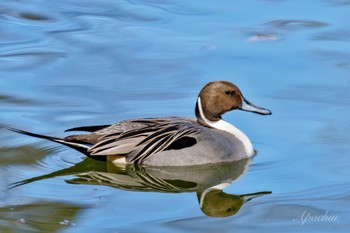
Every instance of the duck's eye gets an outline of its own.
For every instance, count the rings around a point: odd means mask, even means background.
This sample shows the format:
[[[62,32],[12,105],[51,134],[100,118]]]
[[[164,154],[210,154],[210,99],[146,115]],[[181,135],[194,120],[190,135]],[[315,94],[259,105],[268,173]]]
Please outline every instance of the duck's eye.
[[[235,95],[235,91],[225,91],[226,96],[227,95],[230,95],[234,96]]]

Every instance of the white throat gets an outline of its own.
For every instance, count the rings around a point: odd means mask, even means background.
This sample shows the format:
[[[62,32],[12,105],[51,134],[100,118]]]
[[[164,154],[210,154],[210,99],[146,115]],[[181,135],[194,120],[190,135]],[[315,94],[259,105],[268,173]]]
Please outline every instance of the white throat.
[[[206,124],[216,129],[225,131],[231,134],[235,137],[241,141],[246,151],[247,155],[251,156],[254,154],[254,150],[251,142],[247,136],[241,131],[237,128],[231,124],[221,119],[217,121],[211,121],[205,117],[202,107],[201,103],[201,99],[199,96],[197,101],[199,112],[201,117]]]

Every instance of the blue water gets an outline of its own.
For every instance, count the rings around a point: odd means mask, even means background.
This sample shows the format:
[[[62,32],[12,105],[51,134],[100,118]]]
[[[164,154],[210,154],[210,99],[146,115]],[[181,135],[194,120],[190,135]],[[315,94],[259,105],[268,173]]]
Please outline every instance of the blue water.
[[[350,98],[350,1],[344,0],[279,1],[275,0],[221,1],[160,1],[156,0],[102,1],[8,1],[0,2],[0,126],[8,126],[50,135],[65,136],[64,130],[75,126],[106,124],[132,118],[176,115],[193,117],[197,93],[206,83],[213,80],[227,80],[237,84],[248,100],[273,111],[271,117],[236,111],[224,115],[225,119],[239,128],[249,136],[258,152],[253,161],[225,166],[212,166],[180,170],[165,170],[156,171],[141,167],[118,168],[85,158],[82,154],[57,144],[13,133],[4,129],[0,130],[0,232],[262,232],[348,232],[350,215],[349,206],[350,194],[350,138],[349,134]],[[206,196],[213,198],[201,205],[200,198],[204,189],[224,181],[233,182],[220,193]],[[230,216],[224,217],[213,214],[215,208],[226,205]],[[8,190],[9,185],[27,179],[31,182]],[[243,203],[245,195],[255,193],[256,197]],[[157,180],[155,184],[143,180]]]

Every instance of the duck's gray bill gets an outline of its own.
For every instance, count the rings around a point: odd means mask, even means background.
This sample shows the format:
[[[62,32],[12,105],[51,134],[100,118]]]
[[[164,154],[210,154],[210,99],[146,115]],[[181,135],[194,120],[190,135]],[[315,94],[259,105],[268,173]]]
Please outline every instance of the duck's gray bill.
[[[242,100],[242,104],[240,108],[241,110],[246,111],[253,112],[259,114],[266,115],[270,115],[271,113],[271,111],[267,109],[263,108],[262,108],[251,103],[247,100],[244,97]]]

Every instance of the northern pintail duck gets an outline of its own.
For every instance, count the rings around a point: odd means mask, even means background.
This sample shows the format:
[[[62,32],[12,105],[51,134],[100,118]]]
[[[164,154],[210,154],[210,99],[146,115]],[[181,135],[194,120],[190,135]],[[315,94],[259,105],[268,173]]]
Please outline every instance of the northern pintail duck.
[[[69,129],[65,131],[85,131],[90,133],[73,135],[61,138],[47,136],[16,129],[10,130],[27,135],[46,139],[66,145],[79,151],[91,158],[99,160],[108,160],[114,163],[141,164],[160,166],[177,166],[229,162],[251,157],[254,155],[254,150],[251,142],[247,136],[233,125],[223,120],[221,116],[228,111],[238,109],[265,115],[272,114],[269,110],[254,105],[245,99],[236,85],[226,81],[214,81],[205,85],[198,95],[195,111],[196,119],[180,117],[145,118],[122,121],[111,125],[91,126],[86,126]]]

